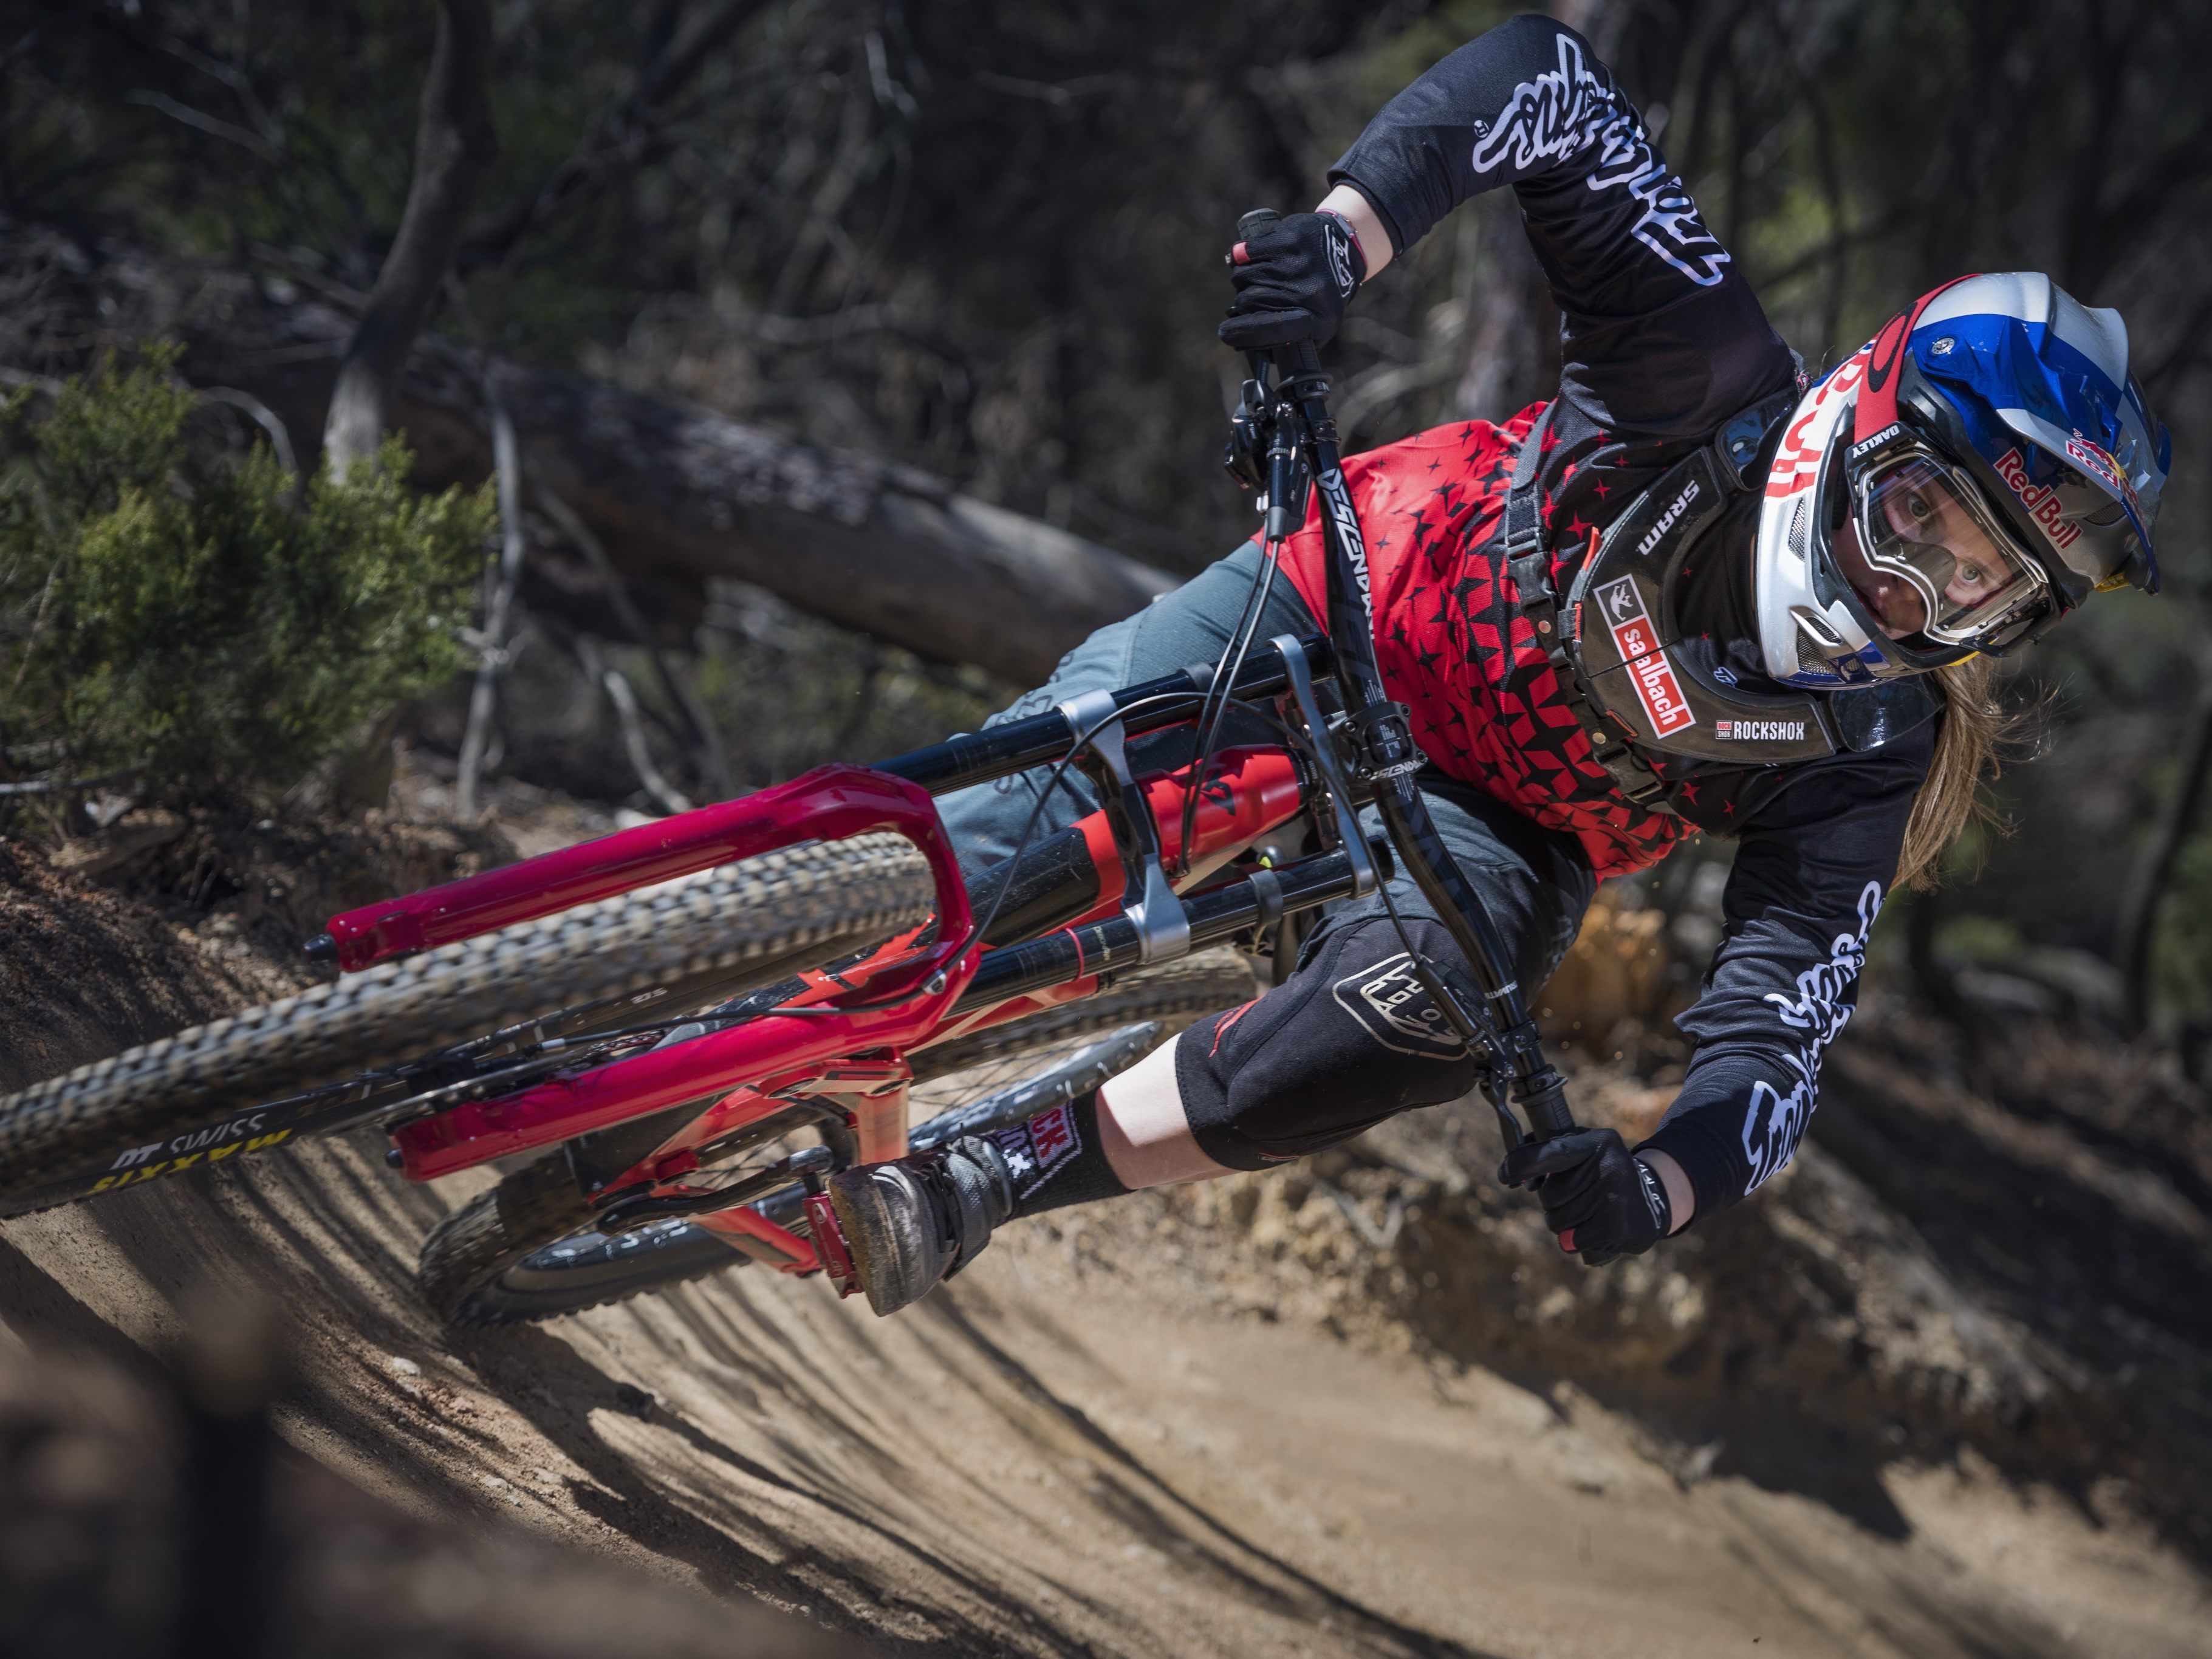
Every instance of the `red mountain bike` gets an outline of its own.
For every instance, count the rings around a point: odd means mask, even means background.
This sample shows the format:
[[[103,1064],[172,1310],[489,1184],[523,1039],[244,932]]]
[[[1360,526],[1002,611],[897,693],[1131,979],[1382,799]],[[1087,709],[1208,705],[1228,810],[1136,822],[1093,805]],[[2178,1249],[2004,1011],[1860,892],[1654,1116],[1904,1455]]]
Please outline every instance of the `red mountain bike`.
[[[544,1154],[445,1218],[424,1246],[421,1285],[441,1314],[470,1325],[534,1320],[755,1261],[853,1287],[822,1193],[828,1175],[1025,1118],[1126,1068],[1179,1025],[1255,994],[1249,955],[1291,958],[1300,925],[1323,904],[1372,891],[1400,860],[1437,908],[1481,984],[1407,946],[1436,1005],[1486,1063],[1485,1088],[1508,1144],[1562,1132],[1573,1123],[1492,922],[1433,830],[1413,778],[1422,760],[1374,665],[1360,523],[1344,482],[1316,353],[1304,346],[1254,359],[1230,445],[1231,471],[1266,494],[1268,552],[1244,625],[1220,661],[987,728],[871,767],[828,766],[776,787],[337,916],[308,951],[343,971],[302,994],[142,1047],[0,1100],[0,1214],[15,1214],[203,1169],[308,1137],[374,1125],[390,1133],[393,1166],[419,1182],[541,1148]],[[1042,766],[1082,769],[1103,808],[966,880],[931,797]],[[1317,483],[1328,561],[1329,638],[1252,640],[1278,551]],[[908,1091],[915,1082],[1105,1034],[1030,1078],[908,1129]],[[1132,769],[1132,738],[1188,727],[1188,762],[1152,775]],[[1281,741],[1223,750],[1214,741],[1232,706],[1257,712]],[[1387,833],[1370,843],[1355,814],[1371,799]]]

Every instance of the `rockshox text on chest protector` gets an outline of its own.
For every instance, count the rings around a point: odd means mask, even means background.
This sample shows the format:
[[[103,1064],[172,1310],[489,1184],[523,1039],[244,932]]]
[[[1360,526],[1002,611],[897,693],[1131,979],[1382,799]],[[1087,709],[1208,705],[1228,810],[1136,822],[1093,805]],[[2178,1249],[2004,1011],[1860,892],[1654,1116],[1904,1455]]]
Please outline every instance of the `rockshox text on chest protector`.
[[[1529,434],[1518,459],[1507,514],[1508,556],[1519,593],[1599,759],[1627,797],[1651,809],[1662,809],[1668,784],[1656,769],[1660,757],[1676,756],[1736,765],[1781,765],[1870,749],[1921,723],[1935,712],[1936,700],[1917,681],[1826,694],[1753,690],[1718,663],[1711,640],[1683,632],[1674,601],[1686,558],[1734,496],[1749,486],[1756,459],[1774,422],[1790,406],[1785,395],[1745,411],[1638,496],[1605,532],[1571,580],[1561,626],[1541,532],[1534,460],[1540,449],[1540,429]]]

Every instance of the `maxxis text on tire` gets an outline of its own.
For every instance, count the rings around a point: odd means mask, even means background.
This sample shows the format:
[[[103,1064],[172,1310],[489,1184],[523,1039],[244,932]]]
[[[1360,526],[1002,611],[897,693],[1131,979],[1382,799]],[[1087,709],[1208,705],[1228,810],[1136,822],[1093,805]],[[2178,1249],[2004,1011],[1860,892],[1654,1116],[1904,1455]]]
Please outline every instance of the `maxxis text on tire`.
[[[768,982],[916,925],[934,909],[927,862],[903,837],[884,834],[787,848],[373,967],[279,1001],[141,1046],[0,1100],[0,1202],[46,1185],[33,1202],[55,1202],[210,1163],[285,1137],[228,1131],[255,1107],[595,999],[636,996],[644,1019],[659,988],[707,975],[739,974],[750,983]],[[83,1174],[82,1188],[52,1185]]]

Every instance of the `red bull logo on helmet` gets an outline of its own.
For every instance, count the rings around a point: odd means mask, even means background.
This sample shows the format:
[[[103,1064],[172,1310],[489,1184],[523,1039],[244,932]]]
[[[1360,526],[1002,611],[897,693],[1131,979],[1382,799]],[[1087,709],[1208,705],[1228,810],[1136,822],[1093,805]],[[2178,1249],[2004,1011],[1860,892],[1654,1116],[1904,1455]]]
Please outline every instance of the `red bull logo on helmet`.
[[[2080,525],[2065,520],[2055,486],[2039,486],[2032,483],[2021,449],[2014,447],[1995,463],[1996,471],[2057,549],[2069,549],[2081,535]]]
[[[2109,452],[2077,433],[2067,441],[2066,453],[2070,461],[2101,481],[2140,515],[2140,506],[2135,489],[2115,458]]]

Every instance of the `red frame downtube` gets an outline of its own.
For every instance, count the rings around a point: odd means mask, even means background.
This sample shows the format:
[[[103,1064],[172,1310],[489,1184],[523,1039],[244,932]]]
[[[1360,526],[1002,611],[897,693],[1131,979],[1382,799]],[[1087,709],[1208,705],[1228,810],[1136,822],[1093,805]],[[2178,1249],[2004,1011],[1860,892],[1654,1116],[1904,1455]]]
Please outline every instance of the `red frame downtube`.
[[[981,949],[972,949],[938,973],[933,964],[945,960],[942,947],[918,964],[932,974],[922,990],[890,1005],[846,1009],[835,1002],[816,1006],[822,1012],[766,1016],[672,1047],[655,1049],[494,1099],[466,1103],[392,1132],[408,1178],[425,1182],[497,1158],[556,1143],[659,1109],[749,1084],[763,1094],[808,1079],[827,1061],[876,1048],[904,1050],[933,1030],[950,1011],[973,973]],[[915,969],[887,972],[850,997],[856,1003],[872,1003],[890,994],[885,980],[908,978]],[[964,896],[952,948],[957,951],[968,929]]]

